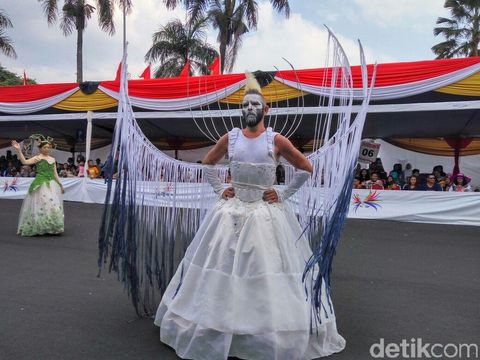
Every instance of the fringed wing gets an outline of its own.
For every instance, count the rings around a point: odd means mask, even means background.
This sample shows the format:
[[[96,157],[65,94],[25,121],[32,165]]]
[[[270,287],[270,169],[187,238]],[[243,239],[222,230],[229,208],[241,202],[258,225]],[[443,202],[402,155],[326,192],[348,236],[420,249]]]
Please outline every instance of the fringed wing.
[[[165,154],[154,146],[144,135],[136,121],[128,96],[127,84],[125,80],[126,63],[124,58],[118,113],[111,151],[106,168],[108,187],[99,238],[99,268],[107,267],[109,271],[117,272],[127,291],[138,315],[142,316],[152,314],[158,305],[159,301],[196,231],[205,213],[211,206],[216,197],[210,185],[204,182],[201,165],[175,160]],[[219,165],[219,177],[226,182],[228,169]]]
[[[320,311],[324,311],[326,317],[333,312],[330,300],[331,290],[331,275],[333,258],[348,211],[351,197],[353,177],[370,96],[366,65],[363,50],[360,44],[360,52],[362,67],[364,98],[358,114],[352,114],[353,94],[352,90],[353,82],[347,57],[334,35],[330,32],[330,63],[325,65],[332,73],[330,83],[324,85],[329,94],[321,98],[319,106],[319,114],[315,128],[314,151],[309,157],[314,169],[311,179],[297,194],[298,210],[305,235],[309,238],[313,253],[305,267],[303,278],[306,294],[312,304],[312,328],[321,321]],[[326,292],[327,303],[322,303],[322,291]],[[287,178],[292,176],[294,169],[289,168]],[[353,200],[360,207],[361,199],[357,198]],[[371,85],[375,79],[373,73]]]

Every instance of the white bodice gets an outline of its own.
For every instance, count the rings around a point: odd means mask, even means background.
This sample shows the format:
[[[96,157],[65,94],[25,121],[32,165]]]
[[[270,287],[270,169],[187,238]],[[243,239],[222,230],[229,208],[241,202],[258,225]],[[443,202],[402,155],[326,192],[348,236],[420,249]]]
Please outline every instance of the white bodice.
[[[274,158],[274,152],[273,150],[275,133],[269,128],[258,137],[251,139],[244,136],[240,129],[236,128],[229,132],[229,149],[230,169],[232,181],[232,185],[235,190],[235,196],[243,201],[250,202],[261,200],[264,191],[272,188],[275,182],[277,161]]]

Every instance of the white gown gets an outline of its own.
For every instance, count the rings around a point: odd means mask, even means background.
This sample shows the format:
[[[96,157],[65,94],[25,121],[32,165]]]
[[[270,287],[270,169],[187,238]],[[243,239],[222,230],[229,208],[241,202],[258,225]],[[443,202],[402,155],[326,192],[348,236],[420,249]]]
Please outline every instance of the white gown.
[[[281,203],[268,204],[262,200],[262,192],[274,185],[276,162],[273,157],[274,133],[269,129],[255,139],[248,139],[236,128],[229,133],[229,153],[232,184],[235,189],[235,197],[228,200],[220,199],[203,221],[166,291],[156,313],[155,324],[160,327],[160,340],[175,349],[178,356],[184,359],[207,360],[223,360],[231,356],[243,359],[268,360],[303,360],[326,356],[344,349],[346,340],[337,332],[334,311],[321,311],[321,325],[310,334],[310,303],[306,298],[302,276],[306,261],[312,253],[307,240],[301,234],[300,224],[288,205]],[[323,294],[324,305],[328,301]]]
[[[60,185],[57,181],[55,175],[55,161],[51,162],[37,156],[36,166],[37,170],[37,175],[31,184],[27,195],[24,200],[21,208],[17,232],[22,236],[32,236],[50,234],[60,234],[64,232],[64,223],[63,198]]]

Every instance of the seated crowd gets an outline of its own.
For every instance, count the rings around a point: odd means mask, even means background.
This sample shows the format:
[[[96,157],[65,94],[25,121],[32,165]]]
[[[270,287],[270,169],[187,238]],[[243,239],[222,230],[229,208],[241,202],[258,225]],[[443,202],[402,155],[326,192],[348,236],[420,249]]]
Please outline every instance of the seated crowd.
[[[67,162],[62,164],[57,162],[57,172],[60,177],[68,178],[75,177],[82,177],[87,176],[91,178],[104,178],[104,165],[98,157],[95,161],[91,160],[88,161],[88,170],[85,166],[85,159],[83,155],[78,155],[75,163],[73,158],[68,158]],[[22,165],[16,154],[12,155],[12,151],[7,151],[6,155],[0,156],[0,177],[35,177],[36,173],[36,169],[35,165]]]
[[[353,185],[353,189],[392,190],[433,191],[448,191],[461,192],[480,191],[480,188],[473,189],[470,184],[471,179],[462,173],[458,173],[454,176],[445,173],[441,165],[434,166],[431,173],[420,173],[419,169],[412,169],[411,164],[407,164],[404,170],[401,164],[395,164],[388,174],[384,169],[380,159],[370,164],[369,169],[357,167]],[[67,178],[88,176],[90,178],[105,178],[107,166],[98,159],[88,161],[88,170],[85,165],[85,159],[84,155],[77,155],[76,164],[71,156],[66,163],[57,163],[57,170],[59,177]],[[22,165],[16,154],[9,151],[5,155],[0,155],[0,177],[35,177],[36,173],[35,165]],[[277,167],[277,184],[284,184],[284,169],[281,165]],[[115,160],[113,178],[116,178],[116,171],[117,163]]]
[[[442,191],[463,192],[480,191],[480,189],[472,189],[470,183],[471,179],[462,173],[453,175],[444,173],[442,165],[434,166],[431,173],[420,173],[420,169],[412,169],[411,164],[407,164],[404,171],[401,164],[395,164],[392,170],[387,174],[383,167],[380,158],[377,161],[371,164],[369,168],[358,168],[355,177],[353,185],[353,189],[390,190],[431,191]]]

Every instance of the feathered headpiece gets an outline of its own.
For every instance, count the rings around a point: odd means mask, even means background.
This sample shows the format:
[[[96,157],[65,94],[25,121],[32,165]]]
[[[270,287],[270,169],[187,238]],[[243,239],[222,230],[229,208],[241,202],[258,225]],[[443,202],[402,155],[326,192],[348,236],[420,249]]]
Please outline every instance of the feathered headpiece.
[[[251,72],[245,71],[246,76],[246,80],[245,89],[244,93],[245,95],[250,92],[257,92],[261,95],[263,96],[260,84],[259,83],[255,77]]]

